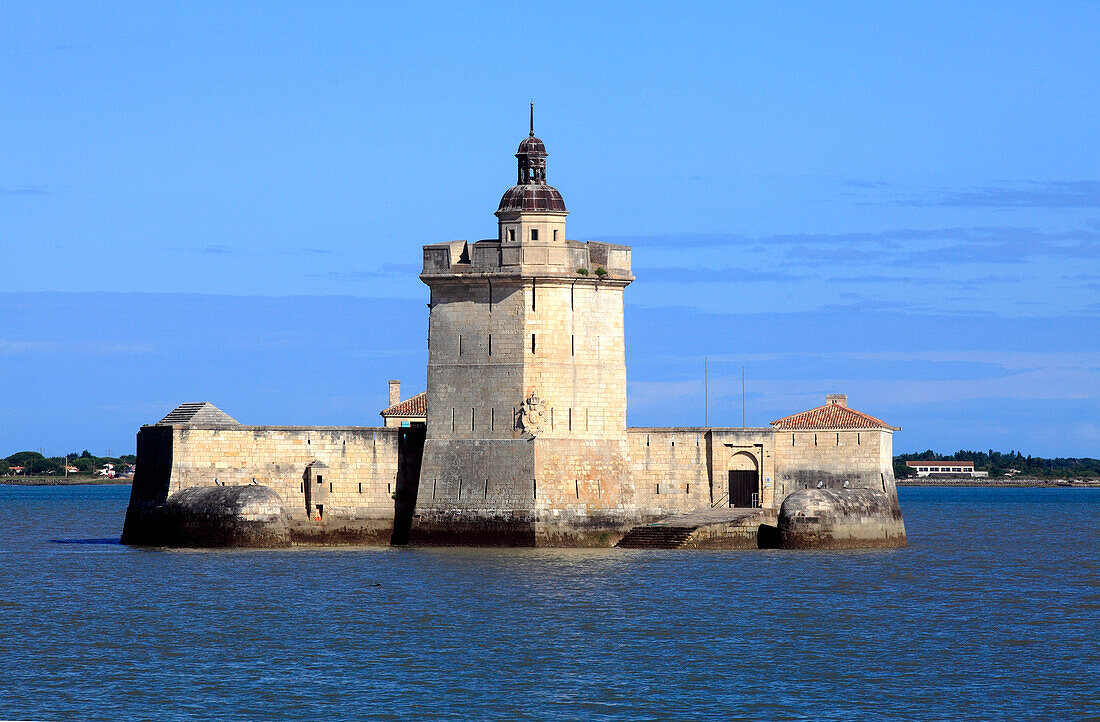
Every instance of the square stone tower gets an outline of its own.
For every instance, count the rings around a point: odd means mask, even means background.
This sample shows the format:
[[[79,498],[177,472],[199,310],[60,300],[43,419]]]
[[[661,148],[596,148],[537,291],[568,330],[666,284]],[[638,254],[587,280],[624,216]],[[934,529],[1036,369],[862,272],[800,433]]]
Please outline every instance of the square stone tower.
[[[471,244],[461,241],[424,246],[422,279],[430,288],[427,432],[412,538],[417,542],[534,545],[591,545],[604,531],[620,529],[634,521],[625,417],[626,407],[623,292],[632,279],[629,246],[566,240],[566,208],[560,192],[545,183],[546,148],[533,132],[518,147],[518,183],[505,193],[498,208],[498,237]]]

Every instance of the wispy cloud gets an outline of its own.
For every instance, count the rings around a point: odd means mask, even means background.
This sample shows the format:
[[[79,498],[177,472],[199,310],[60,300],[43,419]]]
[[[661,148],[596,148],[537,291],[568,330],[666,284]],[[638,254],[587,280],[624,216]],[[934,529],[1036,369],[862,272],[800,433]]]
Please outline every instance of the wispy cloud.
[[[806,279],[805,275],[786,272],[740,268],[711,268],[707,267],[697,268],[675,267],[640,267],[634,269],[636,275],[651,283],[731,283],[796,282]]]
[[[720,246],[755,244],[756,240],[746,236],[734,234],[719,234],[685,233],[683,234],[671,234],[636,236],[597,237],[592,240],[639,247],[653,247],[702,248]]]
[[[961,191],[937,191],[894,201],[897,205],[918,206],[992,208],[1100,208],[1100,181],[1028,181],[1014,185],[990,186]]]
[[[419,265],[407,264],[384,263],[373,269],[352,271],[348,270],[342,271],[332,271],[304,274],[308,277],[348,280],[401,278],[406,279],[417,276],[421,269]]]
[[[110,355],[125,355],[154,353],[154,347],[147,344],[132,344],[108,342],[71,342],[49,341],[16,341],[0,339],[0,355],[49,354],[67,354],[76,353],[99,356]]]
[[[0,195],[13,196],[33,196],[48,195],[52,192],[43,187],[37,186],[17,186],[13,187],[0,188]]]

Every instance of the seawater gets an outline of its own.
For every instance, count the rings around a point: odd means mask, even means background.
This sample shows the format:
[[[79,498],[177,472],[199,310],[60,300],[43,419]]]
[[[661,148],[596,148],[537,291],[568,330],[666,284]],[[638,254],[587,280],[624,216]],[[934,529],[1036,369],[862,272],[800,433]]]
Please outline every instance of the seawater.
[[[1100,716],[1100,489],[900,489],[910,544],[905,550],[853,552],[300,548],[282,551],[193,551],[128,548],[117,544],[128,496],[126,487],[5,487],[0,492],[0,717],[43,719],[650,718],[855,719],[1074,719]]]

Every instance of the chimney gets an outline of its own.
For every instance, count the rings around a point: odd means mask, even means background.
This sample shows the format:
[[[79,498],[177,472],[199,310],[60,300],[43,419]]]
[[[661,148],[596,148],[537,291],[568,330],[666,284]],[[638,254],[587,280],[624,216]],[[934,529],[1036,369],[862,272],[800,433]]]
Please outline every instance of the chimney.
[[[401,402],[401,384],[400,380],[389,380],[389,406],[393,406]]]
[[[844,407],[847,407],[847,396],[844,394],[826,394],[826,405],[836,405]]]

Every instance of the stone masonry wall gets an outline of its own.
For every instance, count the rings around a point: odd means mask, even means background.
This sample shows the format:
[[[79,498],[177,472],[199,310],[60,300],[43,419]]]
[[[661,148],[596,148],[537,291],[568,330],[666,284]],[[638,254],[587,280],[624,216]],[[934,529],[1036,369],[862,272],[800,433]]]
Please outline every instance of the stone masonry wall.
[[[172,427],[172,466],[168,492],[172,494],[182,489],[201,486],[258,484],[270,487],[279,494],[291,519],[307,520],[303,477],[307,465],[317,459],[325,464],[323,483],[330,488],[325,503],[325,518],[392,520],[394,508],[392,495],[395,489],[398,461],[398,429],[375,427],[301,427],[247,426],[223,428]]]
[[[892,432],[885,430],[860,430],[776,431],[775,438],[777,488],[782,498],[799,489],[825,488],[840,489],[847,480],[849,488],[878,489],[897,499],[892,464]]]
[[[707,429],[679,428],[631,428],[627,430],[635,504],[649,515],[656,515],[692,511],[710,508],[712,501],[707,449]]]

